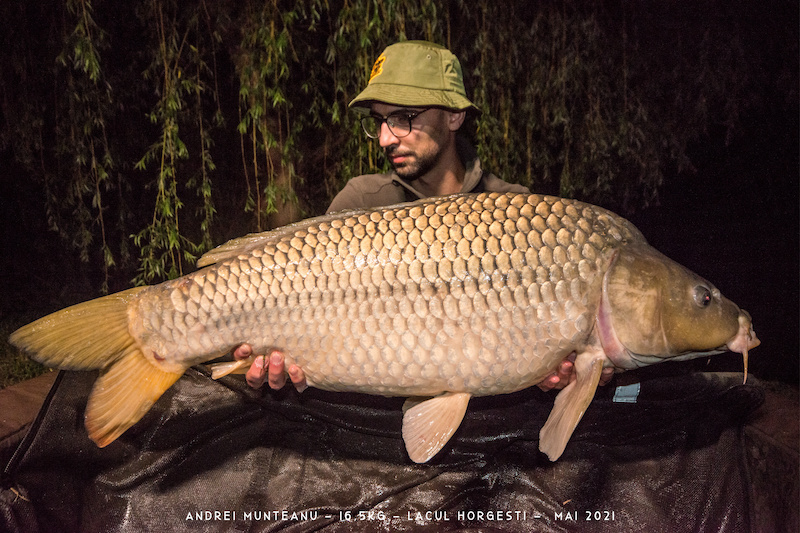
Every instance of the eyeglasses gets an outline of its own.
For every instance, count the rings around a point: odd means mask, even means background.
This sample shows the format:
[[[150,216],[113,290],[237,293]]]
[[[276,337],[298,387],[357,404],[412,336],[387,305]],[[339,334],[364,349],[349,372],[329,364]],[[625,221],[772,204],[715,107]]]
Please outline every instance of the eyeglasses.
[[[368,137],[375,139],[379,138],[382,124],[386,123],[390,131],[395,137],[400,138],[407,136],[411,132],[412,126],[412,120],[416,118],[423,113],[431,109],[429,108],[418,112],[402,111],[393,113],[385,117],[374,115],[363,117],[361,120],[362,127]]]

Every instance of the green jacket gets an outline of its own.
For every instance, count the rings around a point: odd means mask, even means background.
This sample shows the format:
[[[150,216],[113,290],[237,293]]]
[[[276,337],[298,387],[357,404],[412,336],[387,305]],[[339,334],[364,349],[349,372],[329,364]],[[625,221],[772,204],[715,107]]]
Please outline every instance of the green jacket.
[[[407,182],[393,173],[361,175],[350,179],[345,186],[334,198],[327,211],[329,213],[350,209],[380,207],[420,199],[426,197],[413,187],[413,182]],[[470,146],[467,150],[458,150],[466,169],[465,177],[461,192],[465,193],[476,192],[506,192],[529,193],[528,189],[521,185],[505,182],[493,174],[482,170],[479,159]]]

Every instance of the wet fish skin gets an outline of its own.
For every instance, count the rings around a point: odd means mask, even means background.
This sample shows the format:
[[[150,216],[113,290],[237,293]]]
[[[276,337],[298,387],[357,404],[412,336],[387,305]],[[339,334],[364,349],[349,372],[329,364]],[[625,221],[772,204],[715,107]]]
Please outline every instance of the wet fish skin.
[[[403,436],[412,459],[422,463],[438,451],[458,427],[469,397],[514,392],[539,382],[572,352],[576,352],[577,382],[560,393],[543,435],[542,448],[552,459],[557,458],[594,393],[602,366],[629,368],[671,357],[691,357],[732,346],[745,353],[757,343],[749,320],[708,283],[682,268],[670,268],[668,286],[685,286],[688,294],[701,285],[713,293],[712,307],[729,310],[706,323],[691,322],[706,332],[699,339],[647,345],[651,353],[630,352],[625,343],[641,349],[643,337],[683,335],[692,328],[670,328],[671,333],[650,331],[647,324],[628,327],[637,315],[656,312],[629,304],[631,298],[659,307],[665,304],[653,294],[646,272],[632,295],[626,281],[645,255],[659,265],[665,264],[631,223],[604,209],[572,200],[546,196],[491,193],[430,199],[411,204],[318,217],[274,231],[233,240],[202,257],[198,271],[178,279],[97,299],[51,315],[15,332],[11,340],[45,364],[75,369],[104,368],[88,402],[86,424],[92,439],[105,446],[131,426],[188,367],[216,358],[244,341],[253,345],[256,353],[275,347],[304,369],[309,384],[326,390],[436,398],[410,401],[404,416]],[[709,339],[725,338],[723,343],[709,345]]]

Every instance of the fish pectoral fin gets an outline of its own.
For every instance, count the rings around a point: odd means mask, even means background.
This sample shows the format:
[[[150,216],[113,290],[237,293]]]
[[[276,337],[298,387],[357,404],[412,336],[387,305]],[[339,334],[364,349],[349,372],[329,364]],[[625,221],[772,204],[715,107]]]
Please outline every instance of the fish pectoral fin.
[[[100,447],[106,447],[141,418],[172,384],[180,378],[183,372],[175,373],[162,370],[146,359],[139,349],[131,348],[122,357],[102,373],[95,383],[88,401],[85,417],[85,426],[91,439]]]
[[[402,434],[409,457],[416,463],[423,463],[428,461],[440,451],[459,427],[465,414],[471,395],[463,392],[446,392],[431,398],[408,398],[403,407],[403,415]]]
[[[557,396],[552,410],[546,422],[540,431],[539,449],[548,456],[551,461],[555,461],[560,457],[576,427],[593,398],[601,377],[605,356],[594,352],[583,352],[576,357],[575,366],[576,379],[564,388]]]

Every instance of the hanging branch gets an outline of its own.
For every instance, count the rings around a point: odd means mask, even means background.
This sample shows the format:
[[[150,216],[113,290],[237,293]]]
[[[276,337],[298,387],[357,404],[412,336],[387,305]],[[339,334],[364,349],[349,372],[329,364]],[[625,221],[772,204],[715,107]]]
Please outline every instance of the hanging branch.
[[[173,278],[183,274],[184,262],[193,264],[199,254],[211,245],[210,226],[215,211],[211,199],[211,185],[209,174],[215,167],[209,152],[211,141],[206,129],[201,96],[206,89],[203,77],[208,69],[198,46],[189,43],[190,37],[200,40],[199,22],[195,13],[187,19],[183,31],[179,32],[180,22],[176,15],[168,19],[164,15],[164,3],[155,0],[149,4],[157,31],[158,53],[151,68],[156,72],[161,71],[161,97],[149,117],[152,123],[161,126],[160,140],[152,145],[135,166],[140,170],[145,170],[149,162],[158,161],[158,172],[156,182],[156,197],[151,223],[134,236],[134,243],[141,249],[141,266],[135,281],[140,284],[159,278]],[[200,244],[195,243],[182,232],[180,222],[180,213],[185,204],[179,192],[180,161],[190,159],[189,150],[180,135],[180,125],[184,118],[194,114],[199,133],[200,180],[189,178],[184,185],[195,188],[203,200]],[[196,94],[196,108],[192,109],[188,96]]]
[[[99,228],[103,273],[102,292],[108,292],[109,269],[117,264],[108,241],[104,213],[106,209],[102,194],[112,188],[109,176],[114,167],[106,131],[106,117],[113,103],[110,86],[104,81],[100,61],[99,49],[106,46],[104,33],[94,21],[91,2],[87,0],[69,0],[66,11],[76,19],[76,27],[65,40],[65,47],[57,58],[58,64],[66,68],[67,79],[65,136],[59,138],[59,152],[71,157],[64,170],[69,174],[69,186],[65,194],[60,194],[58,176],[46,175],[55,178],[46,180],[50,226],[67,238],[71,234],[71,242],[79,251],[80,259],[88,263],[94,236],[93,227]],[[69,219],[65,220],[60,214],[66,208],[71,210]]]
[[[298,63],[292,44],[292,33],[294,24],[300,16],[299,1],[292,10],[284,9],[274,0],[263,5],[258,12],[251,12],[247,18],[239,51],[238,69],[240,80],[240,121],[238,127],[240,135],[248,137],[249,154],[242,153],[245,170],[250,160],[254,186],[247,180],[247,198],[244,210],[254,213],[256,230],[261,231],[267,227],[267,218],[298,202],[292,183],[297,178],[294,163],[299,157],[295,142],[296,131],[292,126],[292,101],[287,96],[287,88],[291,85],[290,74]],[[263,156],[263,166],[259,161]]]
[[[195,105],[195,112],[199,142],[200,160],[199,176],[194,176],[188,180],[187,187],[194,188],[202,200],[202,204],[198,209],[198,215],[202,240],[198,249],[204,251],[212,248],[211,228],[216,212],[213,201],[211,174],[217,169],[211,154],[213,143],[209,126],[218,127],[223,127],[224,121],[218,96],[216,65],[216,43],[220,36],[214,31],[211,18],[205,0],[201,0],[202,14],[208,33],[211,37],[211,57],[215,66],[211,70],[203,58],[203,52],[199,46],[191,46],[191,61],[195,66],[195,84],[192,88],[196,96]],[[206,117],[203,96],[208,87],[204,80],[209,74],[215,82],[212,94],[215,109],[210,126]],[[198,31],[202,25],[198,23]]]
[[[179,275],[213,242],[280,223],[276,214],[290,219],[323,211],[334,194],[353,176],[389,170],[378,144],[366,138],[348,104],[367,83],[374,59],[388,45],[403,39],[425,39],[445,44],[460,58],[472,100],[485,112],[476,120],[476,147],[486,169],[537,191],[572,196],[629,212],[656,201],[664,176],[691,167],[686,146],[713,127],[730,133],[739,115],[759,104],[752,95],[771,82],[774,100],[791,114],[796,106],[796,89],[781,101],[778,81],[764,79],[757,53],[746,51],[743,15],[727,4],[714,10],[702,5],[675,12],[671,7],[630,2],[609,4],[559,0],[525,1],[407,0],[278,0],[231,2],[156,0],[132,4],[111,0],[68,0],[60,11],[30,3],[0,3],[3,78],[0,82],[0,146],[29,177],[30,199],[42,190],[49,223],[89,263],[103,268],[105,281],[123,285],[138,267],[137,284]],[[770,51],[791,55],[797,44],[777,35]],[[139,250],[138,264],[125,260],[125,242],[131,233]],[[229,162],[225,150],[234,151],[238,135],[242,162]],[[716,17],[711,25],[697,14]]]

